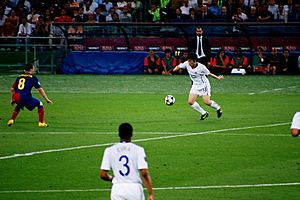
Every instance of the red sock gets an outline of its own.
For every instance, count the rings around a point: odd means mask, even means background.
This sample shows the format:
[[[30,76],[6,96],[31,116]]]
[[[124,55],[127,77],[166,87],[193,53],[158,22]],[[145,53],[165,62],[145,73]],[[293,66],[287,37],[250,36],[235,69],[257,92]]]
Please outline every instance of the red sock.
[[[44,108],[42,107],[40,108],[38,108],[39,122],[44,123]]]
[[[19,114],[20,110],[19,108],[15,107],[15,109],[14,109],[12,114],[11,119],[15,120],[16,119],[18,114]]]

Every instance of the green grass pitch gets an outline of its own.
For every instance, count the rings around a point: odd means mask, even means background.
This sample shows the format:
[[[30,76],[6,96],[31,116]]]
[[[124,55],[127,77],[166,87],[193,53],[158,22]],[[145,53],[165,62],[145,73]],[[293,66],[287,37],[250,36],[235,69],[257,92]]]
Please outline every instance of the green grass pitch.
[[[296,200],[300,198],[300,138],[294,138],[289,134],[290,122],[295,111],[300,111],[300,76],[226,76],[222,82],[210,78],[212,88],[212,98],[223,107],[223,117],[218,119],[214,110],[206,106],[202,106],[211,114],[206,120],[200,122],[199,115],[186,103],[191,82],[187,76],[102,75],[37,75],[50,99],[54,101],[53,105],[45,105],[46,120],[50,127],[42,129],[37,127],[37,111],[30,112],[26,110],[22,111],[13,126],[9,128],[5,125],[11,114],[9,91],[16,75],[0,75],[0,158],[0,200],[30,200],[43,199],[76,200],[83,199],[108,200],[111,184],[99,179],[98,174],[104,148],[113,143],[118,142],[117,131],[118,125],[123,122],[130,122],[134,127],[134,141],[145,148],[157,200],[184,200],[249,199]],[[172,106],[165,106],[164,97],[168,94],[175,96],[177,102]],[[43,98],[35,91],[33,95],[41,99]]]

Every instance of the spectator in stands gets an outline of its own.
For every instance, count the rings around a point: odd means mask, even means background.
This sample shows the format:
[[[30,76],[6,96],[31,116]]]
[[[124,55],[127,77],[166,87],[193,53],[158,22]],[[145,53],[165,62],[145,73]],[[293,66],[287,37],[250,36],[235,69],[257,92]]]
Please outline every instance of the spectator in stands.
[[[106,22],[106,11],[104,10],[105,8],[101,3],[98,8],[96,10],[95,18],[97,22]]]
[[[250,9],[250,13],[248,17],[248,20],[246,21],[252,22],[256,22],[258,17],[257,8],[254,6],[253,5]]]
[[[5,15],[4,14],[4,10],[0,10],[0,35],[3,31],[3,27],[7,18],[9,18]]]
[[[30,23],[29,24],[27,20],[24,16],[24,18],[22,18],[21,25],[20,23],[19,28],[17,36],[17,43],[16,41],[17,46],[16,51],[19,51],[20,46],[19,45],[20,43],[24,43],[25,41],[26,40],[27,40],[27,43],[30,43],[30,40],[28,39],[32,34],[32,27]],[[20,37],[25,37],[27,38],[25,39]]]
[[[245,70],[247,73],[251,73],[252,72],[251,67],[248,62],[248,57],[246,57],[246,56],[242,54],[242,51],[240,47],[239,46],[236,50],[235,55],[231,60],[230,64],[232,68],[245,69]]]
[[[112,22],[120,22],[119,14],[116,12],[115,11],[112,15]]]
[[[189,5],[189,0],[183,0],[183,4],[180,8],[181,12],[182,12],[182,16],[183,15],[187,18],[188,17],[190,8],[191,8],[193,7]]]
[[[298,3],[297,2],[294,6],[294,11],[292,17],[293,21],[300,22],[300,4]]]
[[[124,0],[120,0],[117,2],[117,6],[119,10],[123,10],[124,6],[127,6],[127,2]]]
[[[258,73],[260,73],[267,74],[269,70],[268,69],[269,64],[268,64],[266,56],[264,54],[264,50],[260,47],[257,48],[257,52],[253,57],[252,62],[253,68],[253,72]]]
[[[95,19],[95,14],[93,12],[89,12],[88,15],[88,20],[84,23],[96,23],[97,21]]]
[[[189,13],[190,14],[186,17],[185,21],[188,22],[197,22],[198,21],[195,10],[194,8],[190,8]]]
[[[206,21],[212,21],[209,19],[208,12],[208,7],[205,5],[200,5],[197,10],[199,18],[199,21],[205,22]]]
[[[31,25],[33,30],[34,29],[35,29],[36,22],[37,22],[40,15],[38,12],[37,8],[36,7],[32,7],[32,8],[31,12],[27,15],[27,20]]]
[[[189,0],[189,4],[192,8],[196,9],[198,6],[198,0]]]
[[[173,73],[173,69],[176,67],[177,63],[177,62],[175,57],[171,55],[172,51],[171,49],[166,49],[165,52],[165,56],[161,59],[162,73],[162,74],[167,75],[171,75]]]
[[[125,6],[124,6],[120,15],[120,21],[123,22],[132,22],[132,17],[130,13],[129,14],[127,5]]]
[[[142,22],[144,19],[144,15],[143,17],[144,11],[143,5],[142,1],[138,0],[134,0],[131,2],[131,6],[135,13],[135,20],[138,22]]]
[[[234,16],[232,15],[234,14],[236,10],[236,6],[233,0],[228,0],[224,2],[224,6],[226,6],[228,15],[230,16]]]
[[[271,53],[271,54],[268,59],[269,65],[269,74],[274,74],[272,75],[276,74],[278,67],[279,67],[280,61],[277,50],[276,48],[272,48]]]
[[[277,68],[277,74],[292,74],[296,72],[297,72],[297,63],[296,58],[295,58],[290,55],[290,51],[288,49],[284,49],[282,55],[281,55],[279,64]]]
[[[21,7],[25,8],[25,10],[29,13],[32,9],[32,7],[30,2],[31,2],[33,1],[23,0],[19,0],[18,3],[18,5],[23,6]]]
[[[269,22],[273,20],[273,14],[269,11],[268,10],[268,5],[266,4],[264,4],[261,9],[260,11],[259,9],[257,21],[260,22]]]
[[[16,16],[16,13],[14,9],[13,11],[12,9],[11,14],[8,18],[10,21],[10,22],[13,26],[15,30],[15,34],[16,33],[20,22],[19,23],[19,18],[20,17]]]
[[[47,22],[49,23],[50,27],[50,31],[49,38],[50,36],[49,42],[49,46],[51,50],[53,47],[53,41],[56,42],[54,38],[59,38],[58,41],[59,39],[59,43],[57,47],[58,48],[62,48],[66,41],[64,36],[64,32],[59,27],[55,26],[52,25],[52,21]]]
[[[39,18],[36,24],[35,30],[34,31],[34,35],[40,37],[48,37],[50,33],[50,24],[46,23],[44,18],[43,16],[39,16]],[[39,42],[43,44],[48,43],[48,40],[46,40],[38,39]]]
[[[79,7],[78,9],[78,13],[74,18],[75,22],[86,22],[88,19],[88,17],[85,13],[84,15],[84,11],[83,7]]]
[[[221,14],[219,18],[217,19],[216,20],[216,21],[225,22],[229,22],[231,21],[231,17],[233,16],[229,15],[228,11],[227,13],[227,8],[226,6],[222,6],[221,9]]]
[[[161,63],[161,60],[159,56],[155,54],[156,53],[152,50],[149,50],[149,54],[148,56],[144,58],[144,73],[147,74],[157,74],[161,73],[160,67]]]
[[[202,0],[202,5],[204,5],[208,7],[212,4],[212,0]],[[198,5],[199,5],[199,4],[198,3]]]
[[[217,56],[213,58],[211,57],[210,61],[210,65],[209,67],[211,72],[217,75],[228,74],[229,74],[231,70],[231,66],[229,66],[230,59],[229,56],[225,55],[225,53],[224,49],[221,48],[218,52]]]
[[[242,22],[246,21],[248,19],[247,15],[243,12],[242,7],[238,7],[236,10],[235,14],[232,16],[232,20],[235,22],[241,23]],[[240,33],[244,31],[245,27],[241,25],[235,25],[237,26],[233,26],[232,32],[235,33]]]
[[[105,5],[105,6],[106,9],[105,9],[108,13],[113,6],[113,3],[108,0],[103,0],[103,3],[101,4]]]
[[[97,3],[92,0],[83,0],[83,6],[84,12],[85,14],[89,14],[90,12],[95,13],[96,8],[98,7],[98,3]]]
[[[274,19],[274,21],[284,22],[285,20],[288,21],[288,14],[286,11],[285,13],[284,6],[283,4],[279,4],[278,7],[278,11],[274,16],[275,21]]]
[[[277,20],[278,6],[279,5],[275,3],[275,0],[269,0],[268,5],[268,11],[272,13],[273,17],[273,19]]]
[[[11,37],[15,37],[16,35],[16,31],[13,25],[10,20],[11,19],[6,19],[6,20],[3,26],[3,31],[4,32],[0,33],[0,37],[6,37],[1,40],[1,42],[4,44],[13,44],[15,40],[10,38]],[[11,47],[7,47],[7,49],[5,49],[3,45],[0,46],[2,46],[0,50],[3,51],[5,50],[10,51],[11,49]]]
[[[210,19],[215,19],[213,20],[220,18],[221,12],[221,8],[218,4],[218,0],[212,0],[212,4],[211,5],[208,9],[208,15]]]
[[[181,11],[180,7],[179,9],[178,7],[175,11],[175,15],[172,16],[171,21],[172,22],[183,22],[184,21]]]
[[[195,30],[196,36],[191,40],[189,49],[191,53],[192,52],[196,53],[198,60],[197,61],[206,66],[208,66],[210,61],[211,53],[210,44],[208,38],[207,38],[203,36],[204,32],[201,26],[197,26]]]
[[[65,9],[61,9],[61,11],[60,16],[56,17],[55,21],[58,22],[73,22],[73,19],[69,16],[67,14]]]
[[[161,19],[160,12],[160,8],[154,3],[151,4],[151,8],[152,9],[148,10],[148,20],[151,22],[159,22]]]

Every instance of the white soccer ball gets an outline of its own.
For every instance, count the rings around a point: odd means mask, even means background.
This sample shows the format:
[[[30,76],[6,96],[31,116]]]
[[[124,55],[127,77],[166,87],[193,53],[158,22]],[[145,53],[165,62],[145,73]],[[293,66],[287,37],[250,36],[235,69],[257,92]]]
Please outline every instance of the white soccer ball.
[[[175,97],[171,95],[167,95],[165,98],[165,104],[169,106],[173,105],[175,102]]]

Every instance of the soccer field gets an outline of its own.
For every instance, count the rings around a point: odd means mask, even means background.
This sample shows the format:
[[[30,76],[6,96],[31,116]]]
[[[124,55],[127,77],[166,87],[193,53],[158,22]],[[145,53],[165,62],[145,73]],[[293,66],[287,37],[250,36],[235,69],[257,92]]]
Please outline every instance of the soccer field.
[[[50,99],[54,101],[54,105],[45,105],[45,117],[50,126],[46,128],[38,128],[37,111],[22,110],[13,127],[8,128],[6,124],[13,110],[9,105],[10,99],[9,90],[16,76],[0,75],[0,158],[0,200],[29,200],[46,199],[73,200],[86,199],[105,200],[109,199],[111,184],[100,180],[98,174],[104,148],[118,141],[117,128],[121,122],[130,122],[134,128],[133,142],[144,147],[148,157],[149,167],[157,200],[190,200],[249,199],[296,200],[300,199],[300,138],[293,138],[290,134],[290,123],[295,111],[300,111],[300,76],[226,76],[222,82],[211,78],[212,98],[222,106],[223,112],[222,118],[218,119],[214,110],[200,103],[211,114],[206,120],[200,121],[197,113],[186,104],[191,82],[188,76],[103,75],[37,75]],[[169,94],[176,96],[176,103],[172,106],[165,106],[164,97]],[[35,91],[33,95],[41,99],[43,98]]]

